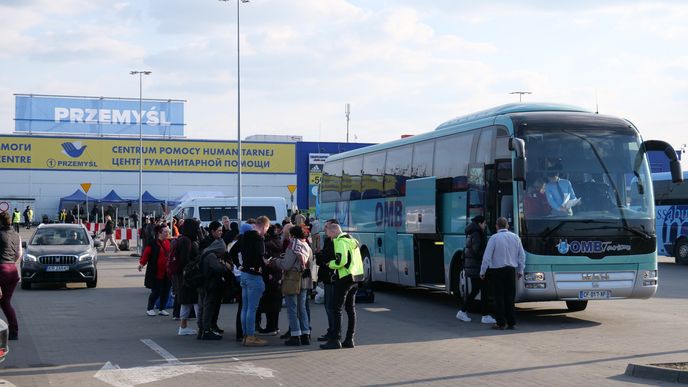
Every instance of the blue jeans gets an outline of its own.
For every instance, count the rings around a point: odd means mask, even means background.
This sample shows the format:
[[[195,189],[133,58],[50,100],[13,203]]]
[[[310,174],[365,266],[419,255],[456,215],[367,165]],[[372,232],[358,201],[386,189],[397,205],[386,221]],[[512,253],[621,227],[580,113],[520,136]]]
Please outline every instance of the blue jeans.
[[[240,277],[240,282],[242,290],[242,298],[241,323],[244,336],[255,336],[255,324],[256,312],[261,297],[265,289],[265,285],[262,276],[243,272]]]
[[[292,337],[299,336],[303,334],[310,334],[310,329],[309,318],[306,307],[308,291],[307,289],[302,289],[298,295],[285,295],[285,301],[288,313],[289,323],[291,335]]]

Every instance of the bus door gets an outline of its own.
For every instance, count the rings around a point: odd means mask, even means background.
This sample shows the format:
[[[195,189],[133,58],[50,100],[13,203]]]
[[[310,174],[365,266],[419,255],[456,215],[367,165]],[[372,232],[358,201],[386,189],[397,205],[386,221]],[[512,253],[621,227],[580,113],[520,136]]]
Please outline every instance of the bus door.
[[[399,266],[397,262],[397,231],[395,227],[385,226],[384,242],[383,247],[385,251],[385,259],[386,281],[390,283],[399,283]]]
[[[496,204],[497,212],[496,217],[504,217],[508,220],[510,229],[513,230],[514,222],[513,186],[512,177],[512,165],[511,160],[498,160],[496,163],[495,173],[496,185]]]
[[[444,287],[444,252],[440,237],[437,231],[437,202],[436,187],[437,183],[435,177],[426,177],[411,180],[407,180],[406,210],[405,219],[406,238],[400,238],[398,248],[399,252],[400,274],[399,272],[400,283],[411,286],[419,285],[435,287]]]

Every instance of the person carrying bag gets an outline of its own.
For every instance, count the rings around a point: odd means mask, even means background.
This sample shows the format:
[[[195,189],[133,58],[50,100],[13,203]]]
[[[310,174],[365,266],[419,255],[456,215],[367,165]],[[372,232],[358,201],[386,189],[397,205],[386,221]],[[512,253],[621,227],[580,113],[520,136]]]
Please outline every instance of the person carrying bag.
[[[308,291],[312,288],[312,279],[309,269],[314,259],[313,253],[306,240],[307,235],[303,226],[294,226],[288,230],[292,238],[289,246],[286,250],[283,259],[270,259],[269,264],[273,264],[284,270],[282,281],[282,292],[285,297],[290,326],[290,337],[284,344],[289,346],[310,345],[310,322],[306,307]]]

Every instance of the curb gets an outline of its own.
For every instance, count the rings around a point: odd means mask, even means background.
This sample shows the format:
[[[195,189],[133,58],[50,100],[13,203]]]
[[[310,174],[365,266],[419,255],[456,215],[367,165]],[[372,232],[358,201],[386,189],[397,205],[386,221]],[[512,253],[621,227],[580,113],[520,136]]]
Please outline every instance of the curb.
[[[634,364],[630,363],[625,370],[625,375],[635,377],[646,379],[651,379],[669,382],[688,384],[688,371],[685,371],[652,365],[644,365]]]

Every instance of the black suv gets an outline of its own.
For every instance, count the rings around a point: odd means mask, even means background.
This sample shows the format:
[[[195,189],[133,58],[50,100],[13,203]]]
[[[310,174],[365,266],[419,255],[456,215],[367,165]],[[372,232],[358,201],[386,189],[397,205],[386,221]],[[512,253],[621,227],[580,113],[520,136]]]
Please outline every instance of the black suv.
[[[100,245],[100,241],[94,241],[83,225],[73,224],[40,224],[28,243],[23,243],[24,253],[21,265],[21,289],[30,289],[32,283],[52,283],[85,282],[88,288],[94,288],[97,284],[97,249]]]

